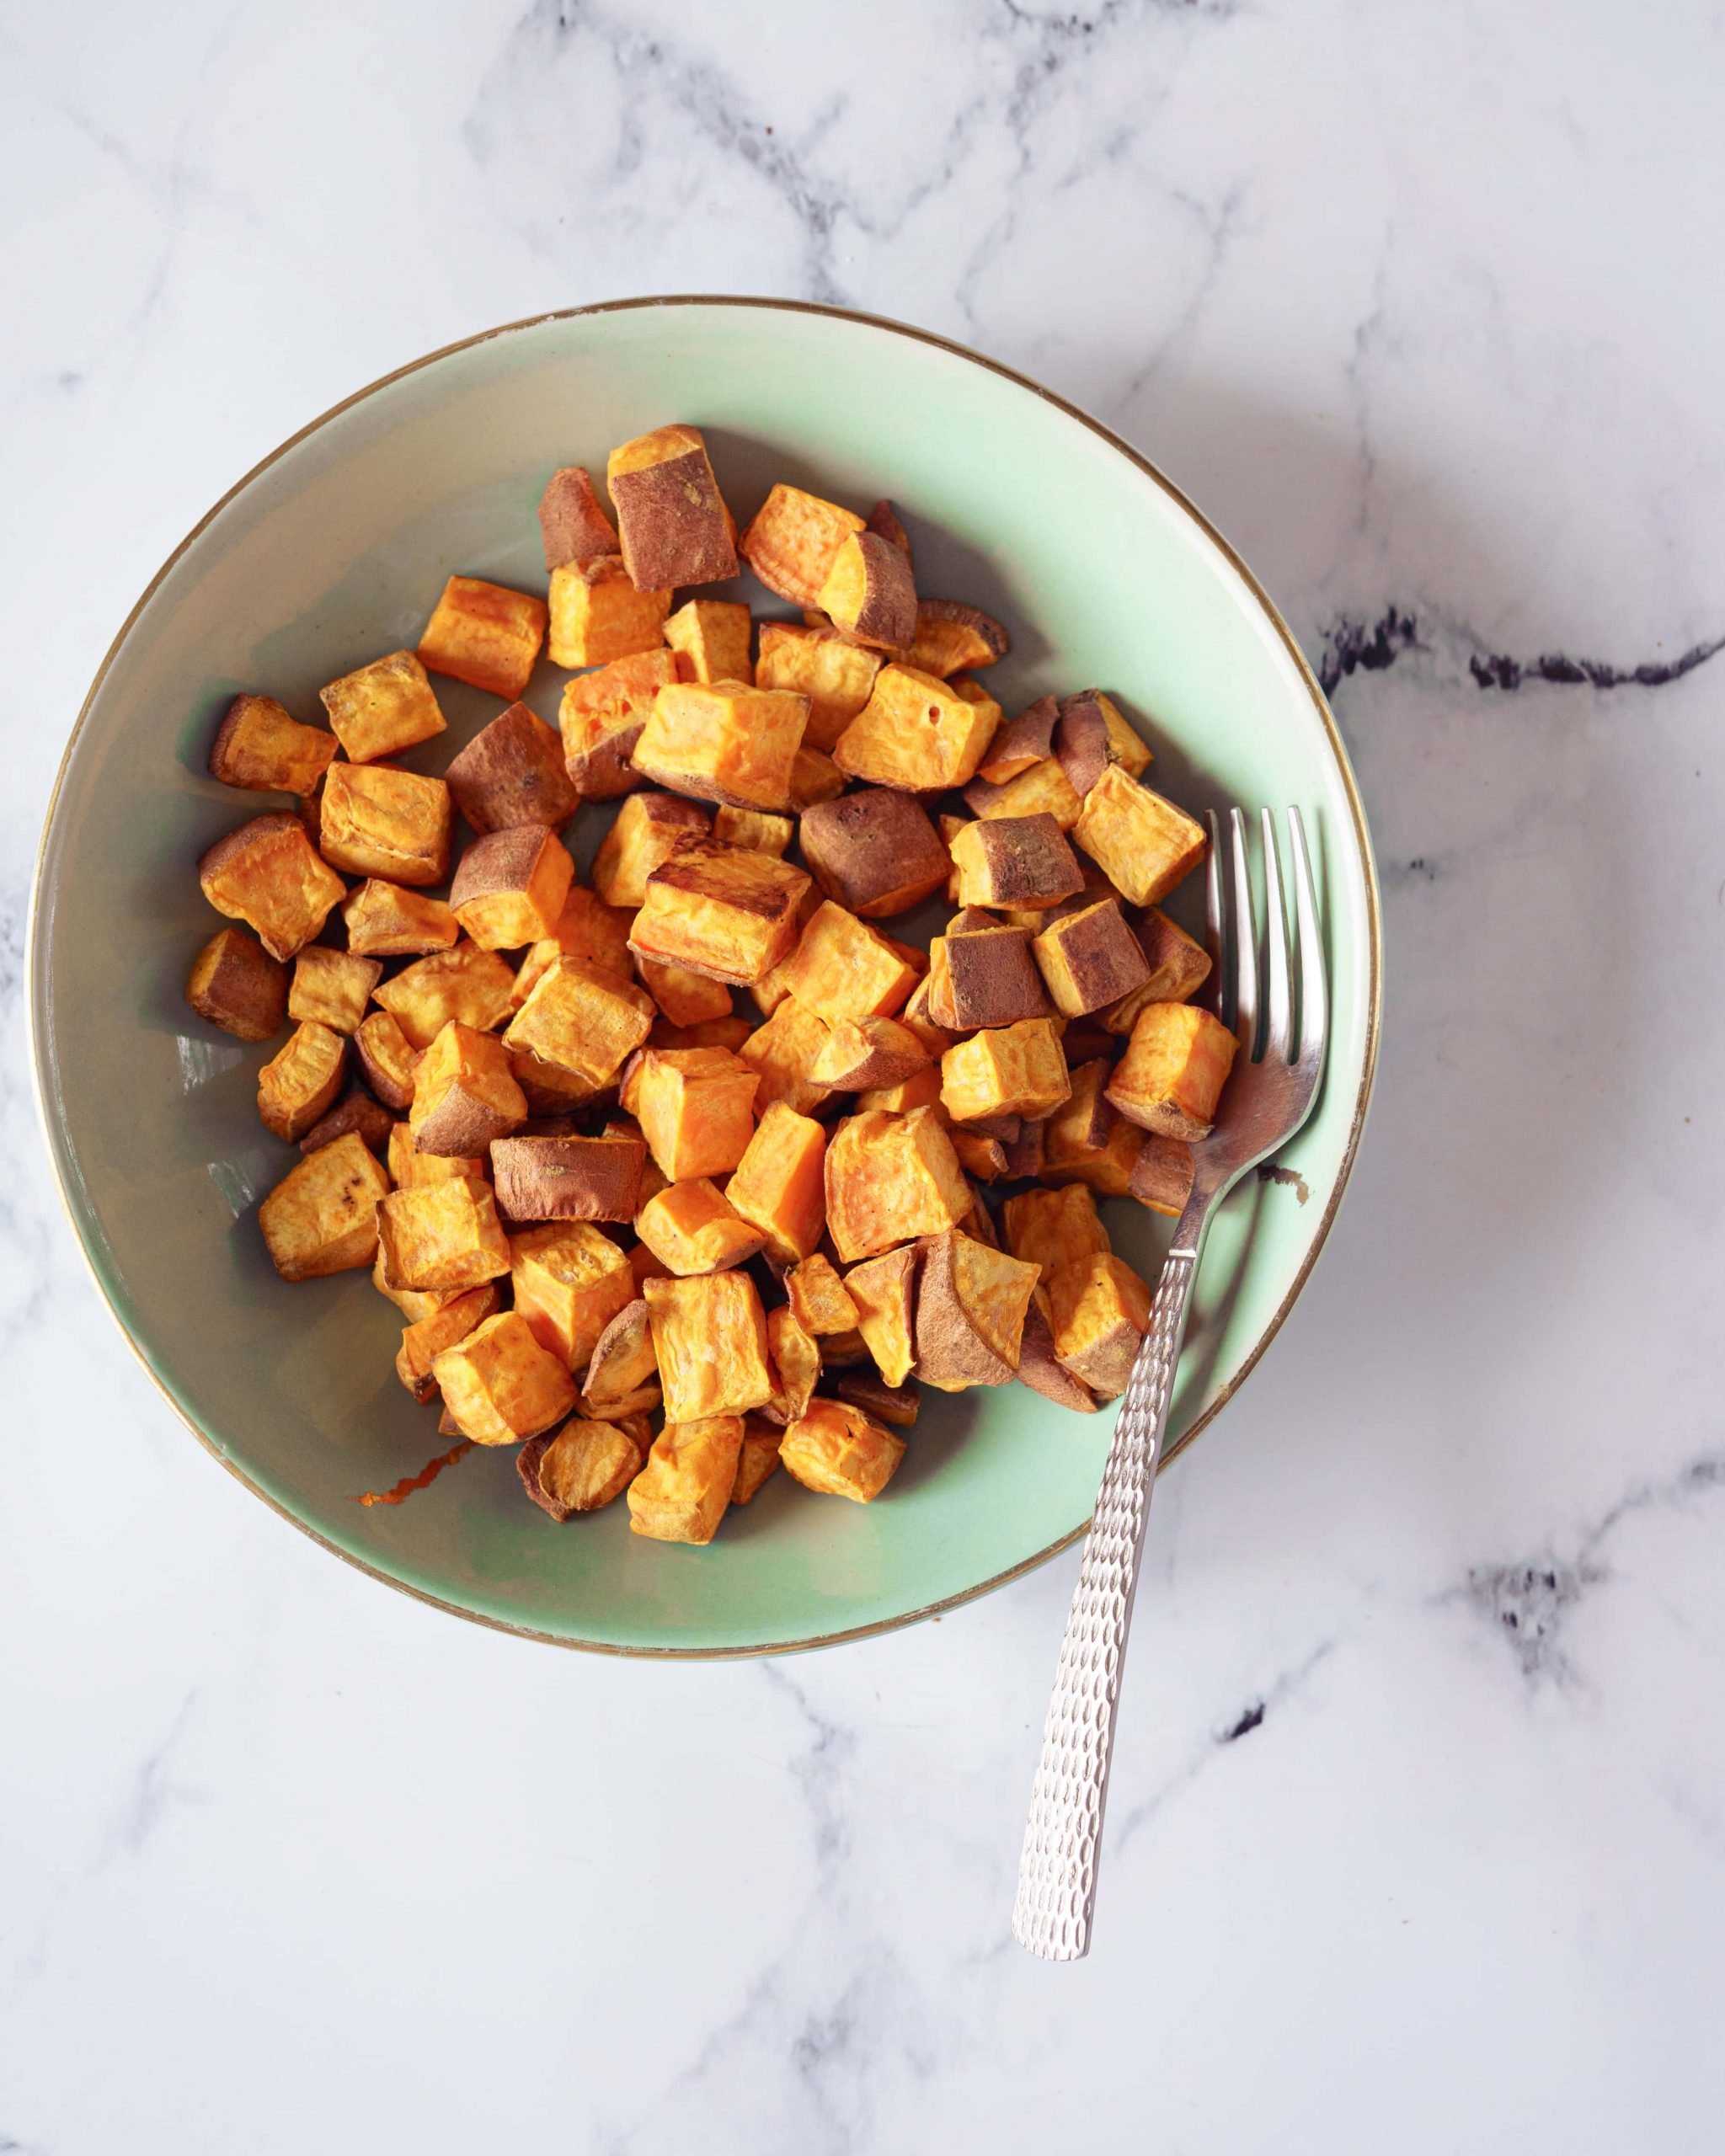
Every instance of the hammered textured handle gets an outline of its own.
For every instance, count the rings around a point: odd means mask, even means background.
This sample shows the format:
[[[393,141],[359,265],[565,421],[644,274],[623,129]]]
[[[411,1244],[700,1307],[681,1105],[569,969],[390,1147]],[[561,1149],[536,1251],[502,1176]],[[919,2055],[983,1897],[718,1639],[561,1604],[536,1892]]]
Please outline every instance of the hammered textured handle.
[[[1146,1522],[1188,1306],[1196,1256],[1183,1251],[1169,1255],[1160,1278],[1148,1331],[1137,1357],[1117,1422],[1064,1636],[1027,1822],[1012,1924],[1019,1944],[1046,1960],[1076,1960],[1087,1951],[1119,1681]]]

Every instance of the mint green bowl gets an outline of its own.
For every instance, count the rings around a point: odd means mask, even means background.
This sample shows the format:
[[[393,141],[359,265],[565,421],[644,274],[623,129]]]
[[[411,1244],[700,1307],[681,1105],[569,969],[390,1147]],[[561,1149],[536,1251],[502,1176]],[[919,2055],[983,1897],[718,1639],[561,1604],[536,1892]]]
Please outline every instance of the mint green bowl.
[[[1316,838],[1333,983],[1334,1035],[1323,1099],[1283,1161],[1294,1176],[1236,1193],[1211,1236],[1172,1415],[1171,1455],[1213,1419],[1287,1315],[1332,1223],[1362,1129],[1378,1031],[1379,923],[1368,834],[1343,750],[1312,674],[1245,566],[1164,478],[1104,429],[1025,379],[924,333],[835,310],[763,301],[671,297],[552,315],[454,345],[373,385],[305,430],[241,482],[174,553],[127,621],[97,677],[66,752],[40,857],[29,965],[35,1065],[47,1138],[74,1228],[113,1312],[155,1380],[205,1446],[266,1501],[342,1557],[441,1607],[535,1639],[611,1652],[673,1656],[763,1652],[822,1644],[910,1622],[998,1585],[1071,1543],[1087,1523],[1114,1417],[1071,1416],[1021,1386],[927,1398],[900,1474],[869,1508],[813,1496],[780,1475],[702,1550],[633,1538],[624,1506],[559,1528],[526,1502],[510,1453],[473,1452],[403,1505],[362,1508],[353,1499],[419,1468],[443,1443],[393,1375],[398,1317],[361,1273],[289,1288],[274,1275],[255,1224],[256,1200],[295,1158],[257,1123],[254,1074],[264,1055],[200,1024],[181,1001],[190,959],[216,925],[195,882],[200,851],[261,805],[208,779],[204,763],[217,712],[239,690],[266,691],[312,718],[321,684],[418,634],[450,572],[543,590],[535,507],[546,474],[672,418],[700,423],[740,518],[781,478],[859,507],[890,495],[911,523],[921,589],[979,603],[1007,622],[1015,648],[989,682],[1011,711],[1045,691],[1102,683],[1120,696],[1156,747],[1155,783],[1186,807],[1299,803]],[[436,770],[499,705],[440,680],[451,733],[407,760]],[[1166,1225],[1124,1203],[1107,1209],[1122,1254],[1153,1272]],[[554,723],[559,675],[545,663],[528,696]],[[585,858],[604,816],[585,809],[574,839]]]

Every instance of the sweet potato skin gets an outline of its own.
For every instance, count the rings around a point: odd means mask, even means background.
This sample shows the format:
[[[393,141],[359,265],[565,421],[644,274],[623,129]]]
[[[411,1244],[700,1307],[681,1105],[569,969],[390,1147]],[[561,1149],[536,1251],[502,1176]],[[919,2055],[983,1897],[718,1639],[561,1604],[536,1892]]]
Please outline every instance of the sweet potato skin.
[[[585,467],[572,466],[555,471],[542,492],[538,510],[547,571],[618,552],[617,533],[605,513]]]
[[[655,430],[613,451],[607,466],[607,485],[617,515],[622,554],[629,576],[638,590],[652,591],[724,580],[736,574],[737,561],[730,523],[700,430],[680,424]]]
[[[350,1133],[359,1135],[370,1150],[387,1165],[387,1153],[398,1120],[360,1086],[355,1085],[304,1134],[300,1142],[302,1155],[308,1155]]]
[[[528,1497],[553,1519],[562,1524],[579,1513],[601,1509],[621,1495],[641,1469],[644,1455],[629,1435],[614,1425],[576,1416],[555,1430],[530,1439],[517,1455],[517,1471]]]
[[[916,1366],[920,1382],[946,1390],[1008,1383],[1019,1368],[1023,1326],[1038,1275],[1037,1267],[991,1248],[955,1229],[923,1241],[916,1297],[915,1329]]]
[[[280,1031],[287,1014],[289,984],[286,968],[265,951],[258,938],[245,929],[230,928],[218,931],[200,951],[187,981],[184,998],[199,1016],[239,1039],[253,1042],[266,1040]]]
[[[1065,1017],[1078,1017],[1113,1006],[1148,981],[1150,969],[1140,942],[1124,918],[1118,899],[1110,899],[1064,915],[1038,935],[1031,948],[1055,1007]]]
[[[809,808],[803,815],[798,836],[805,860],[824,895],[863,920],[878,920],[905,912],[943,888],[953,867],[948,852],[923,808],[907,793],[873,787]]]
[[[479,836],[517,826],[561,827],[576,810],[579,798],[566,769],[559,735],[524,703],[515,702],[483,728],[449,763],[444,776],[457,808]]]
[[[896,654],[908,651],[918,627],[916,600],[909,552],[867,528],[848,536],[835,553],[821,590],[820,604],[838,628],[866,647]]]
[[[640,1209],[642,1173],[647,1158],[644,1142],[623,1137],[521,1136],[494,1140],[489,1152],[498,1207],[504,1219],[512,1221],[569,1220],[595,1222],[632,1221]]]
[[[1005,657],[1011,642],[1002,624],[980,610],[959,602],[927,598],[918,602],[916,629],[911,645],[910,664],[944,679],[957,672],[985,667]]]
[[[677,655],[670,649],[657,648],[627,654],[566,683],[559,705],[558,723],[566,776],[579,798],[597,800],[620,798],[641,787],[645,780],[633,761],[633,753],[659,690],[678,680]]]

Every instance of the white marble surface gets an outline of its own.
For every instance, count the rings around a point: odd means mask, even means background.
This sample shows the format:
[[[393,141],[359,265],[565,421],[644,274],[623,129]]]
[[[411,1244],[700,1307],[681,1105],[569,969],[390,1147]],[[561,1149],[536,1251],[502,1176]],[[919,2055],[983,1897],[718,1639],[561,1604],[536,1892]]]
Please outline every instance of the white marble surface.
[[[0,798],[0,1299],[8,1394],[0,1452],[0,2148],[40,2156],[284,2156],[307,2150],[873,2156],[1130,2146],[1172,2156],[1682,2153],[1717,2146],[1725,2078],[1716,2009],[1725,1972],[1725,1450],[1718,1403],[1725,771],[1717,744],[1725,630],[1725,317],[1714,256],[1725,167],[1716,8],[1204,0],[690,6],[686,0],[304,0],[48,9],[0,4],[0,719],[8,782]],[[1033,1965],[1008,1942],[1011,1871],[1071,1561],[932,1627],[788,1663],[656,1668],[553,1654],[441,1619],[333,1562],[216,1470],[152,1394],[88,1286],[51,1190],[24,1076],[18,977],[31,855],[52,771],[89,675],[139,587],[211,499],[294,427],[382,370],[490,323],[599,296],[678,288],[808,295],[916,319],[1030,369],[1124,429],[1193,491],[1256,566],[1332,679],[1381,847],[1391,963],[1380,1091],[1352,1196],[1299,1313],[1231,1412],[1165,1481],[1152,1525],[1095,1954],[1072,1970]],[[1689,668],[1657,686],[1538,679],[1545,654],[1620,670]]]

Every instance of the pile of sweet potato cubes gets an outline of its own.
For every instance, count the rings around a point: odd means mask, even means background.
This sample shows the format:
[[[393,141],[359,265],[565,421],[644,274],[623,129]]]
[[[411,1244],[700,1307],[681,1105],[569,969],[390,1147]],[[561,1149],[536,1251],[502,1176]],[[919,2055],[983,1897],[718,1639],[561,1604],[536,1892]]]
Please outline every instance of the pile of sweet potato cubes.
[[[1178,1214],[1235,1049],[1232,1034],[1192,1001],[1209,959],[1156,905],[1204,857],[1202,827],[1141,783],[1151,752],[1104,693],[1043,697],[1008,721],[980,677],[1008,648],[1002,626],[970,606],[917,595],[909,539],[889,502],[866,517],[788,485],[775,485],[740,539],[697,429],[676,424],[623,445],[608,460],[609,515],[583,467],[557,471],[541,501],[549,598],[451,576],[415,651],[391,652],[323,689],[329,728],[303,724],[265,695],[239,696],[222,720],[209,768],[231,786],[297,797],[297,808],[253,816],[203,856],[202,891],[231,920],[196,958],[186,995],[202,1017],[250,1042],[294,1028],[258,1075],[262,1120],[303,1155],[261,1204],[260,1230],[286,1281],[365,1267],[406,1320],[396,1364],[403,1384],[474,1444],[515,1446],[527,1493],[558,1521],[625,1496],[636,1533],[700,1545],[781,1465],[809,1490],[871,1501],[902,1460],[921,1384],[948,1391],[1017,1380],[1080,1412],[1122,1390],[1149,1317],[1147,1285],[1112,1251],[1094,1195],[1128,1196]],[[505,706],[435,777],[393,760],[446,728],[430,675],[470,683]],[[678,594],[733,578],[740,559],[799,616],[756,622],[744,603]],[[584,801],[618,804],[584,886],[558,835]],[[547,638],[552,663],[569,670],[555,730],[520,700]],[[959,909],[925,952],[885,926],[940,894]],[[457,813],[475,835],[450,868]]]

